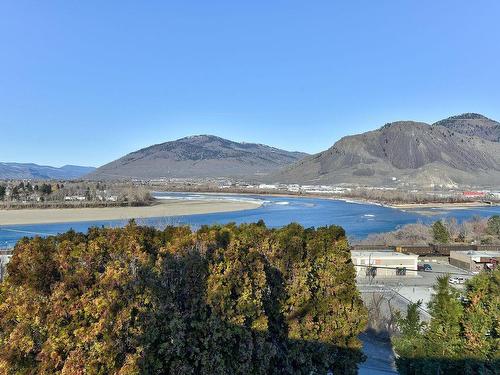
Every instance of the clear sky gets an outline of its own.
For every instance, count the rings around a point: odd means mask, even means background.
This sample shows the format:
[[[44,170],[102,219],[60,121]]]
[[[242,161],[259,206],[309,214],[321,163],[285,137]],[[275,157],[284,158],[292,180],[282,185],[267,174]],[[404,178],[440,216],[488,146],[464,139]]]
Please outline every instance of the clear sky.
[[[213,134],[234,140],[264,143],[283,148],[313,153],[326,149],[343,136],[373,129],[391,121],[408,119],[432,122],[462,112],[478,112],[500,120],[500,1],[434,0],[299,1],[285,0],[219,1],[215,0],[145,1],[43,1],[1,0],[0,5],[0,161],[33,162],[58,166],[68,163],[99,166],[138,148],[194,134]]]

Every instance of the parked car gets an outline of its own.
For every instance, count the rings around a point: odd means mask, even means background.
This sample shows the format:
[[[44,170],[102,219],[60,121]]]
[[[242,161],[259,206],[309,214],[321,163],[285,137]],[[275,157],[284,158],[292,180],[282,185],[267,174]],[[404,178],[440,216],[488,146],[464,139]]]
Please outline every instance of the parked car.
[[[418,264],[417,266],[417,270],[420,271],[431,271],[432,269],[431,265],[429,264]]]
[[[452,277],[449,279],[449,283],[454,284],[464,284],[466,280],[464,277]]]

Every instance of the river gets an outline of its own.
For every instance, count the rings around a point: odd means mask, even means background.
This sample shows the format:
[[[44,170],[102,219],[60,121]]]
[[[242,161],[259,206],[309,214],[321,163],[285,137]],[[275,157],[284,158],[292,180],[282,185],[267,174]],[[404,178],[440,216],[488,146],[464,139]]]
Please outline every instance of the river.
[[[420,222],[428,223],[444,218],[456,218],[459,222],[474,216],[488,217],[496,214],[500,216],[500,206],[460,209],[432,209],[404,210],[396,209],[379,205],[322,198],[245,195],[236,195],[185,193],[154,193],[155,197],[162,199],[215,200],[256,200],[262,203],[261,207],[255,209],[240,211],[170,217],[162,217],[137,220],[141,224],[153,225],[161,227],[168,224],[175,225],[187,224],[195,228],[205,224],[225,223],[232,222],[241,223],[256,222],[262,218],[269,227],[279,227],[296,221],[306,227],[336,224],[343,226],[350,238],[362,238],[372,233],[391,231],[405,224]],[[0,247],[6,247],[13,246],[17,240],[25,236],[44,236],[56,234],[72,229],[79,231],[84,231],[93,226],[123,226],[127,222],[123,220],[110,220],[104,221],[0,226]]]

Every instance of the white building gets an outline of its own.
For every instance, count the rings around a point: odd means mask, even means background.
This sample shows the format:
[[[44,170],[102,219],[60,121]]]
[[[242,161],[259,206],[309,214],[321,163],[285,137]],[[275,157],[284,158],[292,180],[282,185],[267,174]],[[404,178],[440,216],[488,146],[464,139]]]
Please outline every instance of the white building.
[[[2,281],[6,274],[6,267],[12,256],[12,251],[10,250],[0,250],[0,281]]]
[[[272,184],[260,184],[259,187],[259,189],[277,189],[278,187],[276,185]]]
[[[351,251],[351,257],[357,273],[357,277],[365,277],[372,276],[384,278],[386,277],[407,276],[417,276],[418,255],[412,254],[407,254],[391,251],[380,251],[359,250],[355,251]]]
[[[85,201],[86,199],[86,197],[84,196],[65,196],[65,201]]]

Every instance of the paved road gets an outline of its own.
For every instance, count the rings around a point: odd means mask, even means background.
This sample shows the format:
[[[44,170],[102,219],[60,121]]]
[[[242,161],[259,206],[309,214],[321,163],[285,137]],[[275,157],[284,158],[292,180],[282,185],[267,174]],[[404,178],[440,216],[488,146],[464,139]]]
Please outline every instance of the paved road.
[[[368,375],[375,374],[373,375],[398,374],[394,360],[394,354],[390,342],[379,340],[371,334],[363,333],[360,337],[363,343],[363,351],[367,358],[365,362],[359,366],[358,374],[363,375]]]

